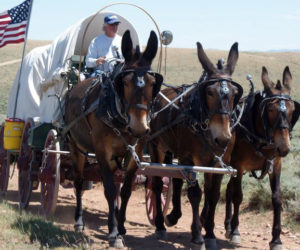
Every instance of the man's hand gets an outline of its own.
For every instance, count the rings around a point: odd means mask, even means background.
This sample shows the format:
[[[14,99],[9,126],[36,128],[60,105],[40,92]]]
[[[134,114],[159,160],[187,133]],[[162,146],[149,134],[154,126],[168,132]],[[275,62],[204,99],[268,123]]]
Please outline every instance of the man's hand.
[[[103,64],[106,60],[106,57],[101,57],[96,60],[96,64],[99,65]]]

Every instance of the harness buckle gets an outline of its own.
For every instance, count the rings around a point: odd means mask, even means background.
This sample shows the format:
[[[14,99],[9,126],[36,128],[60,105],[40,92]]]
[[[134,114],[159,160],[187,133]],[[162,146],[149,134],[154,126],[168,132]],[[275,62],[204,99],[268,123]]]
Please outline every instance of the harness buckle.
[[[207,119],[202,123],[200,124],[201,128],[203,131],[207,131],[209,126],[208,127],[209,123],[209,119]]]
[[[268,173],[271,174],[273,173],[274,167],[273,168],[274,164],[273,166],[274,162],[274,159],[270,159],[272,160],[267,160],[269,165],[268,169]]]
[[[121,132],[116,128],[113,128],[113,130],[117,136],[121,136]]]

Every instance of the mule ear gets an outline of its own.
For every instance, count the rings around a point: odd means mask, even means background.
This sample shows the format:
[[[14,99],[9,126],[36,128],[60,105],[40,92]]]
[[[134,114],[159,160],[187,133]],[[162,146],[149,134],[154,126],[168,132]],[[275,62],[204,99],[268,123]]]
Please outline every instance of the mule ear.
[[[283,73],[283,84],[285,87],[286,88],[290,91],[291,89],[292,80],[292,76],[291,74],[288,66],[286,66]]]
[[[263,66],[262,69],[262,74],[261,76],[262,80],[265,90],[267,89],[271,89],[273,87],[273,83],[272,82],[269,78],[267,69],[265,69],[267,68]]]
[[[238,44],[236,41],[232,46],[228,55],[227,61],[226,70],[229,75],[233,75],[231,74],[233,73],[239,56],[238,48]]]
[[[142,56],[145,60],[151,64],[152,62],[152,61],[156,55],[158,47],[158,40],[157,36],[154,31],[151,31],[150,33],[150,37],[149,37],[145,51],[143,52],[143,56]]]
[[[200,42],[197,42],[197,46],[198,58],[203,68],[208,74],[208,75],[212,75],[212,74],[216,73],[217,70],[213,64],[209,59],[204,51],[202,46]]]
[[[126,62],[130,61],[132,58],[132,54],[133,44],[131,38],[129,29],[128,31],[127,29],[122,38],[122,42],[121,47],[122,53]]]

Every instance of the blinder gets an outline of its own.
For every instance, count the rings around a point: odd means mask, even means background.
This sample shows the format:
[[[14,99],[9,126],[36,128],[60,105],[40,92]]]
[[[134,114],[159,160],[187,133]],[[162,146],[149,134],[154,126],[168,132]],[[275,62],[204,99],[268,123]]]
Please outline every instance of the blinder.
[[[267,130],[268,132],[267,124],[269,124],[266,114],[266,105],[269,100],[278,99],[279,101],[279,105],[278,110],[279,112],[276,120],[273,124],[269,129],[273,130],[277,128],[282,129],[287,129],[291,132],[300,115],[300,103],[293,101],[289,95],[273,95],[269,97],[267,97],[261,102],[259,106],[259,110],[261,111],[261,116],[263,123],[263,124],[267,139],[270,139]],[[286,101],[291,101],[295,104],[295,109],[293,113],[291,121],[289,121],[287,114],[287,108],[285,102]]]
[[[221,89],[220,94],[224,96],[228,95],[229,93],[227,82],[229,82],[238,89],[238,93],[236,94],[234,98],[233,108],[232,112],[234,110],[243,94],[243,89],[241,85],[236,82],[235,82],[230,79],[223,78],[217,79],[219,78],[213,78],[215,79],[210,79],[200,83],[199,89],[201,98],[203,100],[205,100],[205,96],[204,95],[205,91],[204,91],[208,86],[213,84],[217,82],[220,82],[221,84]]]
[[[160,74],[152,71],[148,69],[143,69],[139,70],[135,69],[126,69],[118,74],[115,78],[115,85],[114,83],[115,90],[117,94],[121,100],[124,98],[124,87],[122,79],[127,75],[127,74],[132,73],[136,74],[137,81],[136,82],[136,86],[140,88],[142,88],[145,86],[144,77],[146,73],[150,74],[151,75],[155,78],[155,84],[153,85],[152,96],[152,100],[156,97],[160,90],[163,80],[163,76]]]
[[[292,130],[294,126],[299,118],[300,114],[300,103],[296,101],[294,101],[295,109],[292,116],[291,124],[291,128]]]

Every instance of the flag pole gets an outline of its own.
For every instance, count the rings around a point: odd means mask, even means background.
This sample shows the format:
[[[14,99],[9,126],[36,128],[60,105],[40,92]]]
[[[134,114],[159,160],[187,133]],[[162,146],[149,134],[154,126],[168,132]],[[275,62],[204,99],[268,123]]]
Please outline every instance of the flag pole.
[[[30,22],[31,13],[33,4],[33,0],[31,0],[30,3],[30,7],[29,11],[28,22],[26,26],[25,40],[24,43],[22,57],[20,69],[19,73],[17,89],[15,100],[14,110],[13,117],[14,118],[16,118],[16,111],[18,102],[18,98],[20,86],[20,80],[23,66],[23,62],[26,48],[27,41],[27,37],[29,28]]]

